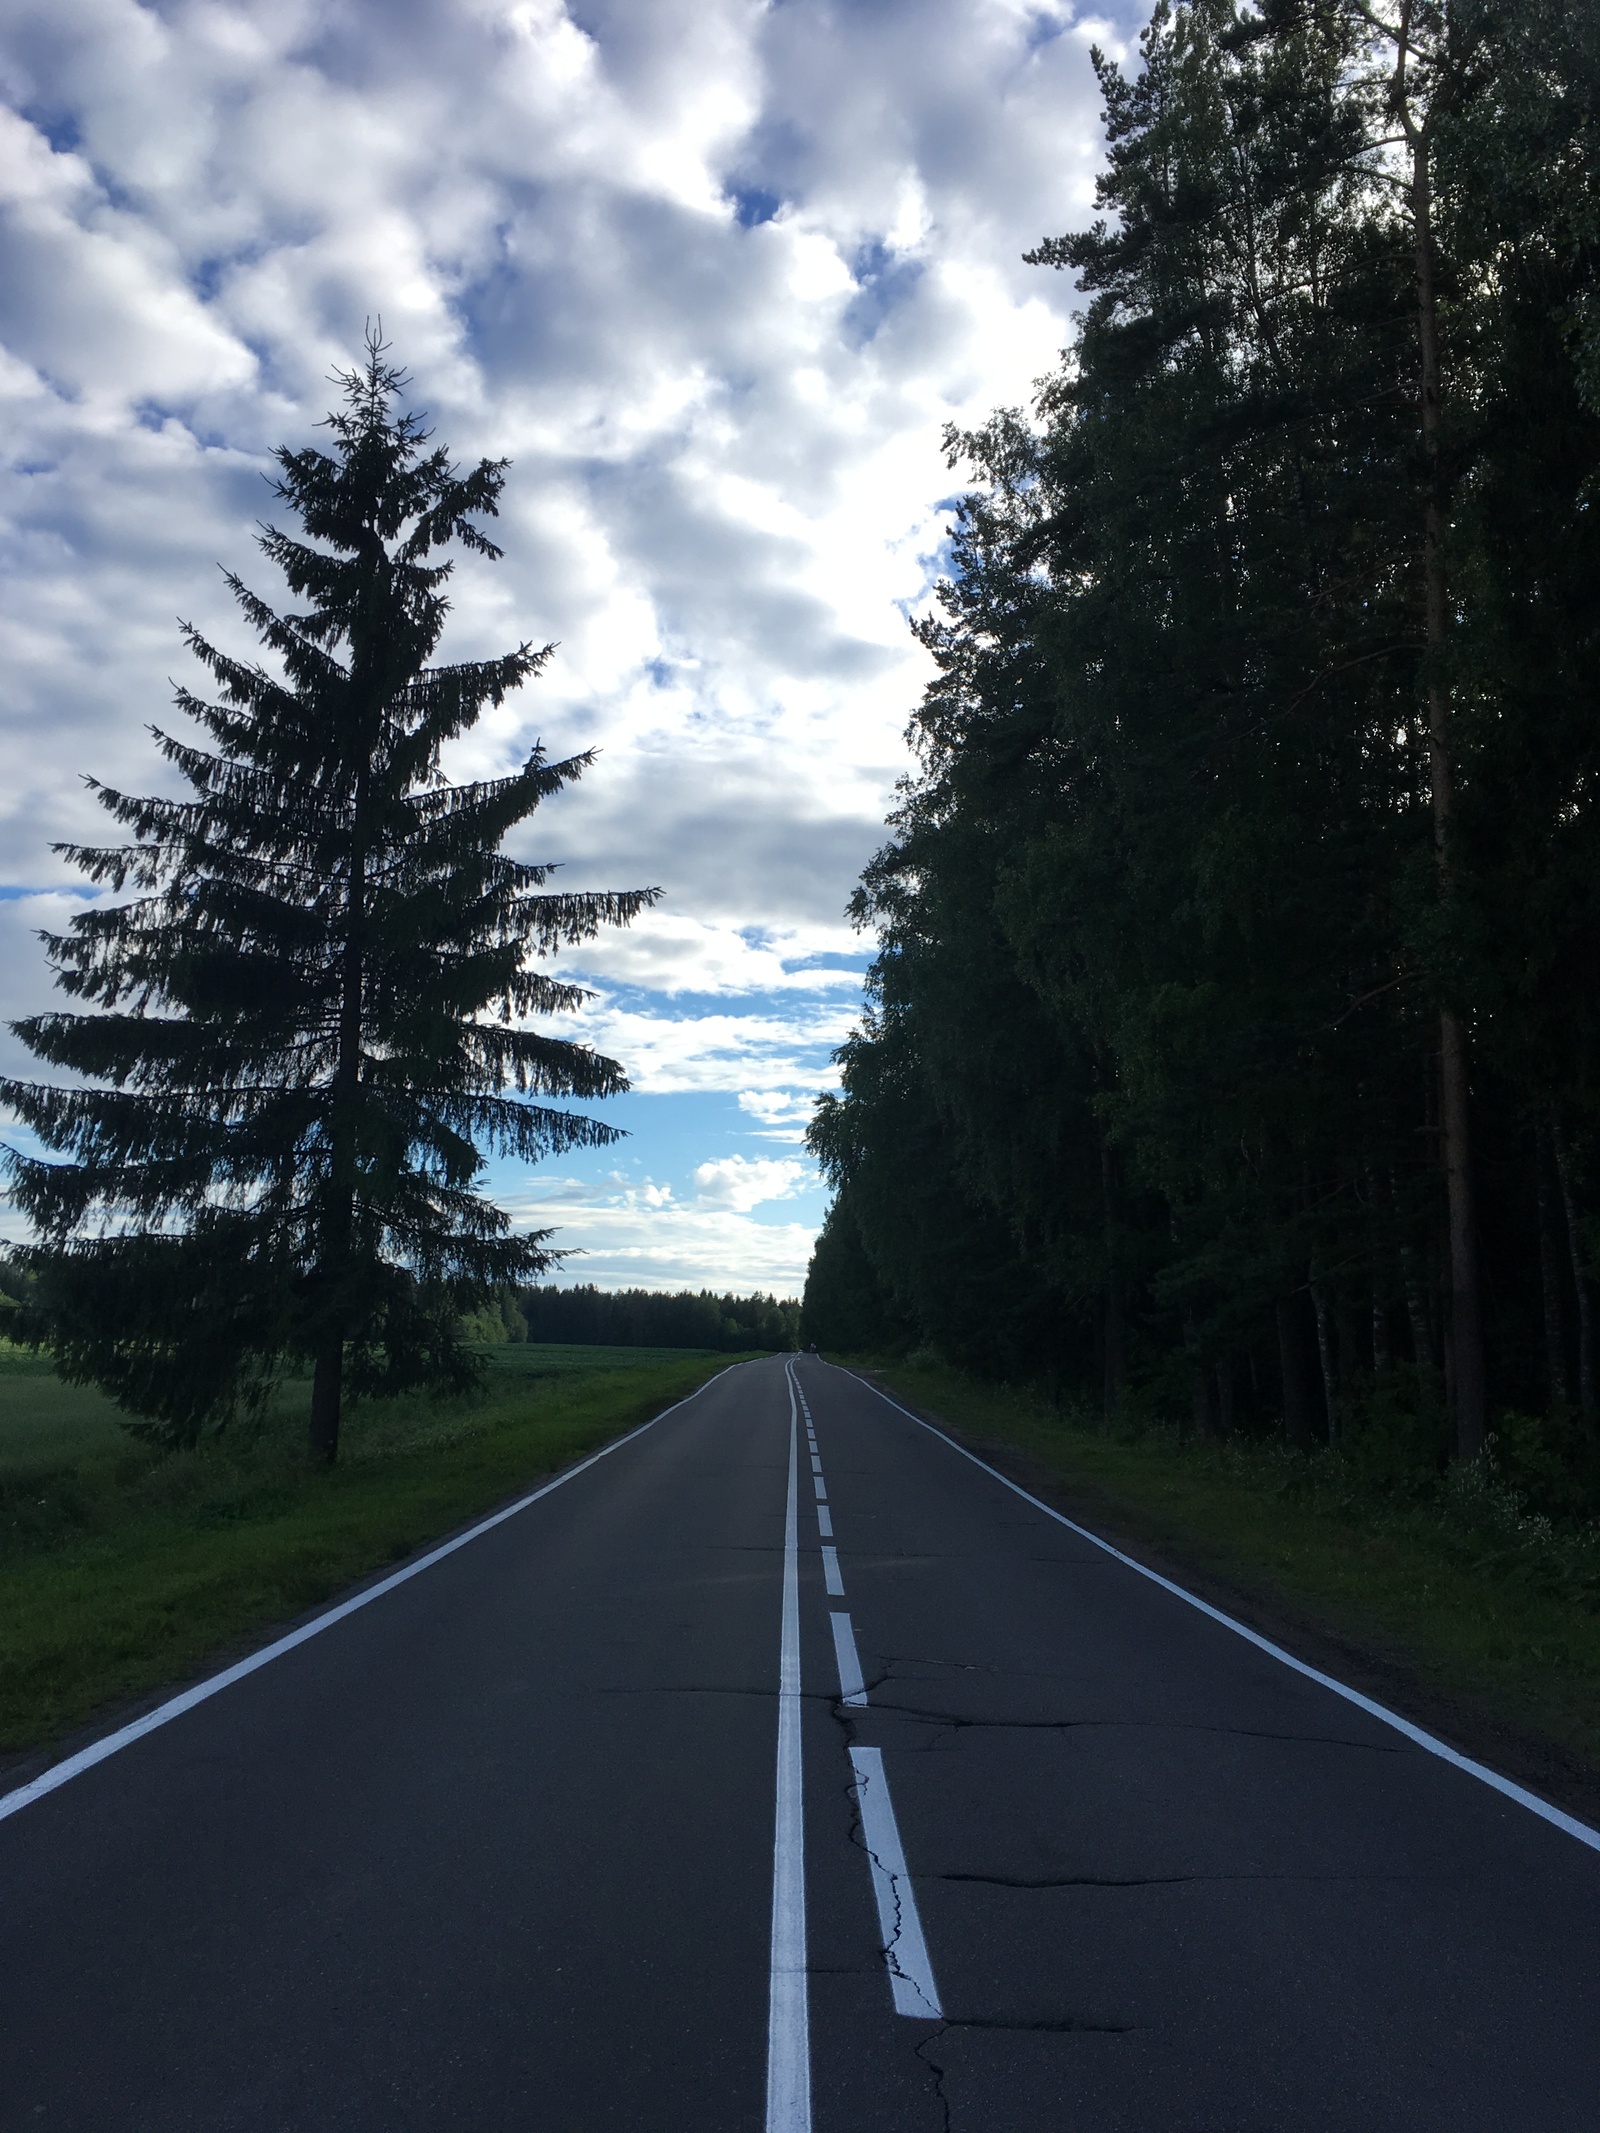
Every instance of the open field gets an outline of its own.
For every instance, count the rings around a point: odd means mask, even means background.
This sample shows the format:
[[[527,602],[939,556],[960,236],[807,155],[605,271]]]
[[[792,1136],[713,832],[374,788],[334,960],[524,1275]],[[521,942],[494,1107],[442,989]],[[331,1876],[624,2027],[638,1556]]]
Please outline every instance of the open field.
[[[1600,1808],[1600,1535],[1592,1528],[1563,1530],[1524,1513],[1508,1493],[1463,1482],[1409,1500],[1363,1484],[1335,1459],[1295,1457],[1269,1447],[1183,1442],[1167,1432],[1114,1433],[1058,1412],[1029,1391],[980,1384],[942,1366],[895,1362],[871,1370],[884,1387],[984,1450],[1010,1450],[1007,1469],[1106,1536],[1164,1561],[1174,1576],[1345,1679],[1449,1733],[1472,1752],[1571,1798],[1576,1783],[1590,1814]]]
[[[324,1600],[350,1583],[396,1561],[656,1412],[738,1358],[702,1351],[515,1345],[488,1349],[489,1375],[481,1393],[451,1402],[418,1396],[360,1403],[349,1418],[339,1469],[318,1473],[303,1454],[310,1381],[287,1381],[266,1417],[195,1452],[159,1455],[128,1436],[109,1400],[56,1379],[46,1359],[0,1352],[0,1750],[25,1751],[85,1723],[99,1710],[193,1674],[213,1656]]]

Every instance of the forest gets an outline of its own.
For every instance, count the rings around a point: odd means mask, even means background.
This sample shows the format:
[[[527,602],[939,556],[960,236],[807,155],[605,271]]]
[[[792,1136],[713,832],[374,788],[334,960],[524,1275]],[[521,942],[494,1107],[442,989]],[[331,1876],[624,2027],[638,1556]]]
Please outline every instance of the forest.
[[[1127,69],[1097,53],[1106,141],[1095,224],[1027,255],[1084,292],[1071,344],[1032,402],[946,441],[968,484],[951,529],[938,609],[919,629],[936,671],[909,729],[917,761],[850,909],[877,941],[865,1011],[809,1136],[837,1192],[807,1282],[801,1339],[855,1353],[928,1347],[974,1374],[1044,1385],[1062,1401],[1203,1434],[1378,1451],[1397,1475],[1488,1457],[1514,1438],[1554,1508],[1600,1507],[1595,1293],[1600,1227],[1600,13],[1584,0],[1366,5],[1360,0],[1202,0],[1157,8]]]
[[[542,1285],[505,1293],[498,1308],[508,1338],[545,1342],[656,1348],[676,1347],[733,1351],[793,1349],[797,1340],[798,1304],[759,1292],[744,1296],[706,1291],[655,1292],[641,1289],[603,1292],[590,1283],[565,1287]]]

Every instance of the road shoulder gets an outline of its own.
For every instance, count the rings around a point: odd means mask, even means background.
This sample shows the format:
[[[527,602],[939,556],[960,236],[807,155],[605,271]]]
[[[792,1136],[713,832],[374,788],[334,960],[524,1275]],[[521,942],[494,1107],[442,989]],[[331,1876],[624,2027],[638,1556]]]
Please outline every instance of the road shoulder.
[[[1554,1695],[1549,1686],[1482,1677],[1399,1633],[1352,1598],[1307,1592],[1241,1547],[1183,1515],[1183,1508],[1141,1498],[1125,1477],[1110,1487],[1074,1460],[1075,1432],[1060,1432],[1045,1449],[1015,1440],[1020,1433],[976,1411],[983,1404],[946,1393],[938,1407],[905,1371],[866,1365],[858,1373],[1049,1505],[1319,1670],[1372,1698],[1459,1750],[1589,1823],[1600,1826],[1600,1768],[1586,1749],[1600,1683],[1578,1682],[1570,1702]],[[1341,1536],[1323,1532],[1323,1545],[1338,1545]]]

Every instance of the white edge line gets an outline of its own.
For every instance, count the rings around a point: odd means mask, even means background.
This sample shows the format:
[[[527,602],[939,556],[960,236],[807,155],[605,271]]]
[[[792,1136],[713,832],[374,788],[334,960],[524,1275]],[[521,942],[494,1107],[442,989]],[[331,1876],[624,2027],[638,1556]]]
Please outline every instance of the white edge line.
[[[424,1555],[235,1664],[202,1681],[41,1773],[38,1777],[0,1797],[0,1821],[10,1817],[125,1748],[362,1609],[516,1515],[643,1434],[740,1364],[720,1370],[689,1394],[530,1493],[484,1519]]]
[[[935,1426],[914,1413],[857,1372],[833,1364],[855,1380],[1045,1514],[1108,1555],[1298,1673],[1389,1726],[1421,1748],[1475,1778],[1593,1850],[1600,1852],[1600,1832],[1451,1746],[1358,1691],[1306,1663],[1251,1628],[1133,1558],[1036,1497]]]
[[[856,1793],[883,1939],[882,1950],[889,1973],[895,2013],[917,2019],[943,2020],[942,2009],[897,1826],[880,1748],[853,1746],[849,1751],[856,1783]]]

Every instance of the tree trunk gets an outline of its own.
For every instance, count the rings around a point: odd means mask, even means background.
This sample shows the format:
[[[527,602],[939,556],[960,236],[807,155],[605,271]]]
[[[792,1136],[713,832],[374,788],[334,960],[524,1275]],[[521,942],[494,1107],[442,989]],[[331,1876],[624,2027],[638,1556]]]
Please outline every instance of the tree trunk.
[[[364,1023],[364,959],[366,774],[357,777],[353,804],[345,940],[342,956],[338,1048],[329,1118],[329,1173],[319,1272],[330,1314],[315,1364],[309,1446],[313,1459],[329,1465],[336,1463],[342,1404],[342,1372],[351,1254],[355,1230],[356,1147]]]
[[[1566,1344],[1559,1255],[1549,1183],[1553,1160],[1549,1121],[1541,1113],[1535,1124],[1535,1168],[1543,1314],[1551,1411],[1560,1417],[1570,1411],[1571,1399],[1566,1363]]]
[[[315,1362],[311,1407],[309,1438],[311,1456],[315,1462],[331,1467],[337,1460],[341,1416],[343,1344],[342,1337],[330,1336]]]
[[[1337,1445],[1339,1438],[1339,1414],[1336,1372],[1325,1291],[1316,1262],[1312,1261],[1310,1282],[1315,1318],[1318,1355],[1324,1396],[1327,1426],[1327,1440],[1330,1445]]]
[[[1297,1308],[1297,1298],[1285,1297],[1277,1300],[1276,1313],[1283,1395],[1285,1434],[1290,1445],[1299,1449],[1311,1449],[1317,1441],[1314,1397],[1310,1386],[1306,1358],[1306,1339],[1303,1308]]]
[[[1104,1307],[1104,1407],[1107,1420],[1114,1416],[1126,1387],[1126,1351],[1117,1245],[1114,1164],[1110,1147],[1101,1147],[1101,1171],[1106,1272]]]
[[[1565,1216],[1570,1256],[1576,1292],[1579,1340],[1579,1410],[1589,1436],[1595,1435],[1596,1405],[1592,1300],[1584,1264],[1581,1233],[1568,1148],[1558,1113],[1551,1111],[1551,1137]]]
[[[1470,1166],[1466,1039],[1460,1019],[1448,1008],[1441,1015],[1441,1128],[1447,1180],[1450,1288],[1450,1354],[1457,1457],[1468,1461],[1485,1449],[1487,1405],[1478,1260],[1477,1222]]]
[[[1423,566],[1431,797],[1437,879],[1441,902],[1450,903],[1453,892],[1454,764],[1452,750],[1452,692],[1445,665],[1449,618],[1444,552],[1445,506],[1441,443],[1442,392],[1428,128],[1413,118],[1406,100],[1407,44],[1402,30],[1396,78],[1397,103],[1410,148],[1416,311],[1420,373],[1420,420],[1426,479],[1423,534]],[[1450,1313],[1448,1371],[1457,1456],[1468,1461],[1483,1452],[1487,1413],[1477,1222],[1472,1179],[1467,1036],[1458,1008],[1448,1002],[1440,1010],[1440,1121],[1448,1207]]]
[[[1409,1324],[1412,1338],[1413,1354],[1420,1380],[1431,1385],[1436,1367],[1435,1354],[1426,1296],[1416,1268],[1415,1252],[1410,1245],[1401,1245],[1400,1250]]]

